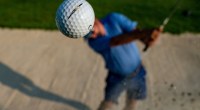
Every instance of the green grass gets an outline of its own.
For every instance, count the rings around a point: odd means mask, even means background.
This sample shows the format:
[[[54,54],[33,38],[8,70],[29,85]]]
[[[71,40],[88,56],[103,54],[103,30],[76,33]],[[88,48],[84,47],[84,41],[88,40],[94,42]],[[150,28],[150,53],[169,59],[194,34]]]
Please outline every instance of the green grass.
[[[63,0],[0,0],[0,27],[21,28],[30,28],[53,29],[57,29],[55,23],[55,14],[56,10],[59,5]],[[164,19],[168,16],[171,10],[175,3],[175,0],[166,0],[168,1],[160,0],[87,0],[91,4],[95,11],[95,15],[99,18],[101,18],[107,14],[111,12],[119,12],[123,13],[132,19],[139,22],[139,28],[151,28],[160,25]],[[200,4],[199,0],[181,0],[176,12],[174,14],[164,30],[172,33],[179,33],[188,31],[191,32],[200,32],[200,27],[199,29],[200,21]],[[192,14],[189,16],[183,16],[182,12],[185,10],[189,10]]]

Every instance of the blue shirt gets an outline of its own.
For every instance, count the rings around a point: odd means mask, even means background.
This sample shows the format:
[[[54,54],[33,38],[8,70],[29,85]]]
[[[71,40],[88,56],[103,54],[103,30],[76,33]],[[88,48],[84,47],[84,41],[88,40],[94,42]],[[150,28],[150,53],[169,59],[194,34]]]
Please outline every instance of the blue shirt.
[[[112,37],[114,37],[121,34],[129,32],[135,29],[137,24],[137,22],[132,21],[125,16],[121,14],[117,13],[112,13],[108,15],[105,18],[101,19],[101,23],[102,23],[106,31],[106,35],[104,36],[97,37],[96,39],[88,39],[89,46],[95,51],[100,54],[101,54],[105,61],[106,67],[109,71],[116,73],[122,74],[123,75],[127,75],[133,72],[141,62],[141,60],[139,52],[137,47],[135,43],[133,42],[117,46],[111,47],[110,47],[109,43]]]

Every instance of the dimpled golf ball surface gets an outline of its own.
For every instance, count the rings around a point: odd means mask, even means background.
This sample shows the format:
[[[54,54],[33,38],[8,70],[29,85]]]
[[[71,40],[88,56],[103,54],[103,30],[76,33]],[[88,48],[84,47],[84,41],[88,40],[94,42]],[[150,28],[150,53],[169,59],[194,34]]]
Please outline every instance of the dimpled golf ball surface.
[[[66,36],[72,38],[78,38],[83,37],[89,33],[93,27],[94,23],[94,17],[95,19],[94,12],[91,6],[87,1],[83,0],[65,0],[59,7],[57,10],[56,15],[56,23],[59,30]]]

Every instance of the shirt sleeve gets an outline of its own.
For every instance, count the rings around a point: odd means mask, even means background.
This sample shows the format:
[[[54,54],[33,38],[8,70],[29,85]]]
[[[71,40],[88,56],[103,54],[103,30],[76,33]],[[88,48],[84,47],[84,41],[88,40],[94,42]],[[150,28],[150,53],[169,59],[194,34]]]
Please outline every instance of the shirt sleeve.
[[[110,48],[110,39],[112,38],[106,37],[98,37],[100,38],[92,39],[88,39],[88,43],[91,48],[95,51],[99,53],[104,52],[102,51],[106,51],[105,50]]]
[[[111,15],[110,15],[112,20],[116,20],[114,21],[117,22],[124,32],[129,32],[136,28],[136,27],[138,23],[135,21],[133,21],[124,15],[119,13],[111,13]]]

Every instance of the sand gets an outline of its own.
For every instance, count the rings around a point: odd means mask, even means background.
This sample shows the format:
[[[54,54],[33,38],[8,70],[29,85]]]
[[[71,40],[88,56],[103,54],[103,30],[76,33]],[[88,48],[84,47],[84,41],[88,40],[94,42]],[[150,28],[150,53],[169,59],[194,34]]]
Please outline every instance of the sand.
[[[95,110],[103,98],[104,82],[107,71],[104,67],[104,63],[101,57],[88,47],[87,43],[82,39],[72,39],[64,37],[59,31],[12,29],[0,29],[0,110]],[[148,71],[147,77],[148,91],[148,95],[147,100],[139,101],[135,110],[199,110],[200,106],[200,34],[185,33],[180,35],[174,35],[167,33],[161,34],[162,42],[158,45],[154,46],[145,53],[141,52],[144,63]],[[120,104],[114,110],[119,110],[123,107],[125,98],[123,93],[119,100]],[[142,51],[142,44],[137,42],[137,43]]]

